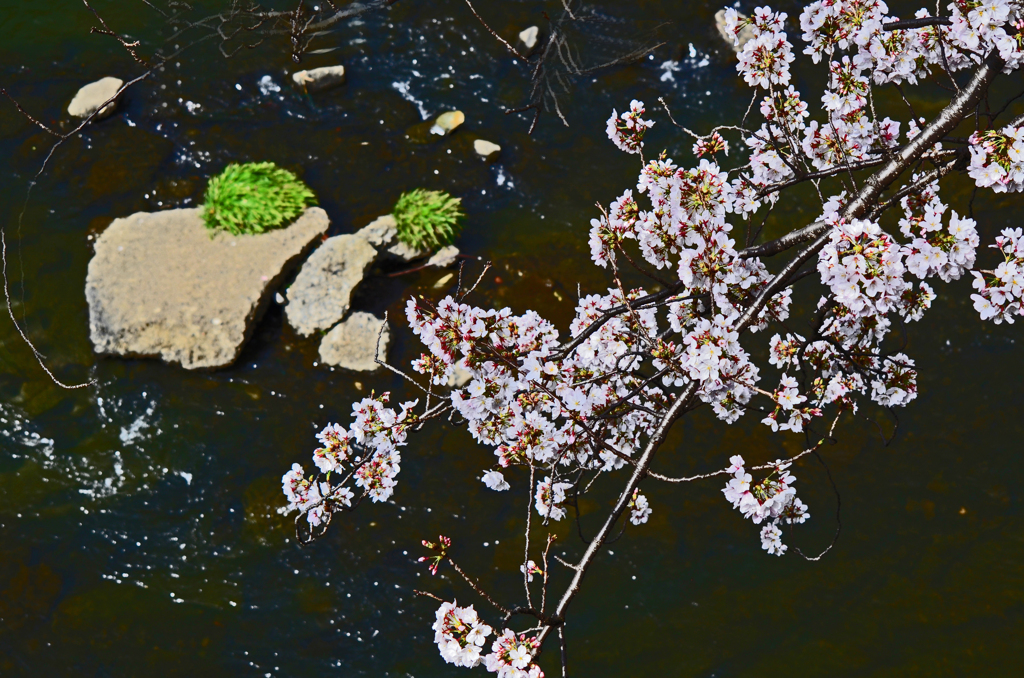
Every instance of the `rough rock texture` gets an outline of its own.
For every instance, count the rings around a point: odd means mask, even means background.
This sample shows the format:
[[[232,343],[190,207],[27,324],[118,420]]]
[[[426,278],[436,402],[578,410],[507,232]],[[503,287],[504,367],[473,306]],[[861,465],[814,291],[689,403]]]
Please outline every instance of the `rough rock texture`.
[[[362,229],[358,230],[356,234],[366,240],[377,249],[391,246],[396,241],[397,235],[397,227],[395,219],[392,215],[386,215],[378,218]]]
[[[745,44],[754,38],[754,33],[753,28],[749,25],[744,26],[739,32],[737,38],[739,43],[734,45],[733,37],[725,27],[725,9],[719,9],[714,16],[716,27],[721,37],[733,48],[735,52],[739,53]],[[741,12],[738,16],[742,19],[747,19]]]
[[[414,260],[423,258],[429,254],[429,250],[423,250],[417,249],[403,242],[396,239],[387,249],[387,255],[389,258],[396,259],[406,262],[410,262]]]
[[[318,92],[342,85],[345,81],[345,68],[341,65],[337,65],[299,71],[292,74],[292,78],[295,84],[310,92]]]
[[[373,371],[379,368],[375,361],[379,342],[380,358],[385,361],[390,337],[389,328],[383,319],[377,318],[370,313],[356,312],[329,332],[322,340],[319,349],[320,358],[323,363],[354,371]]]
[[[501,146],[482,139],[476,139],[474,142],[474,149],[476,153],[484,159],[491,160],[498,156],[501,150]]]
[[[528,55],[534,50],[537,45],[539,37],[539,26],[531,26],[518,33],[519,42],[523,45],[523,52]]]
[[[445,268],[455,263],[460,252],[458,248],[452,245],[449,245],[442,248],[429,258],[425,265],[432,266],[438,268]]]
[[[317,331],[332,328],[349,311],[352,292],[365,275],[378,256],[377,249],[364,238],[356,234],[347,234],[329,238],[310,256],[287,292],[288,303],[286,312],[289,323],[304,337]]]
[[[114,221],[97,240],[86,279],[86,296],[89,306],[91,339],[97,353],[127,356],[158,357],[190,369],[226,367],[236,360],[278,284],[328,229],[329,221],[324,210],[310,207],[292,226],[258,235],[233,236],[224,232],[211,237],[200,216],[200,209],[182,209],[151,213],[139,213]]]
[[[407,262],[427,256],[429,251],[415,249],[397,239],[397,226],[393,215],[386,215],[380,217],[354,235],[361,237],[378,249],[382,251],[382,258]]]
[[[123,80],[113,77],[105,77],[100,80],[82,87],[77,93],[68,107],[68,113],[74,117],[87,118],[99,109],[95,119],[100,119],[108,116],[113,113],[117,105],[117,100],[105,103],[115,96],[123,84]]]

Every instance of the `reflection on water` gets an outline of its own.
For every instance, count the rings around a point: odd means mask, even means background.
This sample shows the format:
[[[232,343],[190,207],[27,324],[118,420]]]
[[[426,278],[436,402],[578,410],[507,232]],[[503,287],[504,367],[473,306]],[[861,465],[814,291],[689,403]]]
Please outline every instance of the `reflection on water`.
[[[601,135],[610,108],[663,94],[682,124],[705,127],[741,115],[747,104],[730,62],[711,30],[713,9],[662,2],[597,3],[608,17],[674,21],[666,44],[641,63],[582,82],[572,96],[567,129],[551,116],[528,138],[529,115],[503,115],[528,94],[528,82],[458,1],[398,4],[388,14],[366,15],[336,31],[337,52],[310,57],[303,67],[345,62],[350,82],[340,90],[312,97],[290,88],[288,53],[269,45],[225,61],[210,44],[197,47],[130,92],[120,113],[58,149],[18,222],[26,186],[50,142],[6,105],[0,109],[0,147],[10,169],[1,188],[14,278],[14,308],[62,378],[97,382],[88,391],[61,391],[45,380],[5,316],[0,342],[0,674],[102,675],[451,675],[431,643],[432,605],[411,595],[414,586],[469,599],[443,572],[430,582],[414,562],[421,537],[450,534],[458,561],[501,595],[516,596],[521,512],[475,480],[492,458],[462,431],[438,427],[415,440],[407,452],[396,504],[370,507],[334,525],[328,538],[301,550],[292,541],[290,520],[278,514],[280,473],[294,461],[307,461],[313,433],[330,419],[346,418],[353,397],[401,384],[385,374],[359,380],[315,366],[317,342],[296,337],[276,307],[269,311],[236,367],[219,373],[189,373],[153,362],[96,359],[88,342],[84,281],[92,240],[115,217],[199,201],[206,178],[230,161],[269,160],[300,170],[332,218],[332,233],[351,232],[387,210],[410,187],[442,188],[462,197],[471,218],[459,246],[495,262],[495,273],[480,286],[480,302],[533,308],[566,328],[576,290],[603,289],[608,281],[586,261],[585,231],[597,200],[607,202],[631,184],[636,170]],[[763,557],[751,527],[727,508],[716,485],[645,489],[655,510],[650,522],[618,542],[587,579],[569,625],[571,663],[577,675],[1013,675],[1014,648],[1024,642],[1024,530],[1018,521],[1022,399],[1015,327],[981,326],[960,283],[941,297],[906,347],[921,366],[921,398],[902,413],[893,445],[881,444],[895,423],[878,411],[847,422],[824,456],[842,497],[842,535],[836,548],[821,563]],[[91,19],[76,1],[0,9],[2,82],[45,121],[62,120],[62,108],[83,81],[134,70],[116,43],[87,35]],[[658,464],[669,475],[716,468],[732,453],[764,461],[801,448],[802,438],[769,437],[752,421],[726,430],[700,412],[681,425]],[[809,457],[794,469],[814,516],[797,544],[809,551],[828,545],[834,533],[836,500],[822,466]],[[442,273],[425,271],[397,278],[374,278],[356,295],[356,308],[399,317],[404,294],[429,291]],[[523,1],[489,8],[496,29],[509,36],[540,20],[543,3]],[[154,42],[167,32],[142,6],[124,4],[107,15],[120,29]],[[420,139],[411,129],[450,107],[465,111],[468,122],[452,137]],[[983,239],[1015,220],[1011,201],[976,201]],[[651,144],[688,158],[688,146],[664,121],[651,132]],[[474,137],[502,144],[501,161],[487,166],[471,151]],[[408,333],[398,332],[391,358],[407,360],[416,349]],[[768,224],[777,230],[812,215],[798,206]],[[574,555],[581,543],[566,530],[555,546]]]

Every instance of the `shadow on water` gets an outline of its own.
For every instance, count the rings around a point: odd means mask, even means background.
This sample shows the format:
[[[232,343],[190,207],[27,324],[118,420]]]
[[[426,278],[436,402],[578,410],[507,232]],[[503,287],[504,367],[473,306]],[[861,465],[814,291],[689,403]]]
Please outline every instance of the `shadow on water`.
[[[83,284],[93,238],[115,217],[198,202],[207,178],[230,161],[272,160],[301,172],[331,217],[331,233],[349,233],[388,210],[402,190],[439,187],[463,198],[470,218],[459,247],[496,264],[478,292],[478,303],[532,307],[566,328],[577,289],[600,290],[609,283],[588,261],[585,235],[596,201],[607,202],[632,185],[637,168],[602,137],[609,109],[664,95],[682,124],[702,128],[740,116],[748,103],[728,53],[711,33],[713,7],[662,2],[594,3],[610,20],[673,22],[652,58],[581,81],[572,95],[567,129],[551,115],[528,137],[529,115],[504,115],[528,93],[528,82],[459,1],[430,3],[406,3],[350,21],[328,37],[339,50],[309,57],[303,67],[345,63],[348,85],[312,98],[290,87],[288,50],[268,44],[225,61],[210,44],[195,47],[129,93],[120,112],[58,149],[19,222],[25,188],[50,142],[6,104],[0,108],[0,149],[8,170],[0,191],[12,258],[14,309],[59,376],[97,381],[88,391],[64,392],[45,380],[5,315],[0,329],[0,673],[106,676],[302,675],[450,676],[432,643],[433,604],[410,595],[419,586],[468,602],[468,593],[442,574],[430,583],[415,562],[420,539],[442,532],[454,538],[458,560],[501,594],[514,596],[525,478],[515,479],[520,505],[486,491],[476,477],[493,459],[461,430],[436,426],[407,447],[396,505],[372,506],[334,524],[329,537],[303,550],[294,545],[289,518],[279,515],[281,474],[292,462],[308,462],[315,431],[329,420],[347,420],[351,399],[401,385],[387,374],[356,377],[316,366],[316,340],[297,337],[273,306],[233,369],[195,374],[151,361],[97,359],[89,343]],[[894,444],[882,445],[894,422],[876,410],[846,424],[824,456],[843,499],[843,533],[833,553],[819,563],[764,557],[752,528],[724,505],[717,484],[648,489],[654,517],[613,546],[588,578],[569,627],[571,660],[578,675],[1012,675],[1024,636],[1024,529],[1019,522],[1022,425],[1016,328],[983,326],[975,319],[965,282],[945,289],[906,347],[921,367],[921,398],[901,414]],[[116,41],[88,34],[92,19],[76,1],[64,0],[0,8],[0,79],[31,110],[68,128],[62,111],[79,85],[105,75],[135,72]],[[672,474],[712,469],[733,453],[761,462],[802,448],[800,437],[770,437],[753,420],[726,429],[699,412],[676,431],[659,470]],[[836,499],[820,464],[807,457],[795,471],[814,518],[794,540],[809,552],[830,543]],[[404,297],[431,289],[442,273],[424,271],[397,278],[375,278],[356,298],[357,307],[401,319]],[[99,7],[117,29],[157,44],[168,32],[141,2]],[[541,20],[544,3],[523,1],[491,9],[494,28],[507,37]],[[464,110],[469,121],[451,137],[420,139],[408,131],[449,107]],[[1016,219],[1009,200],[977,201],[983,241]],[[650,143],[688,162],[690,146],[658,115]],[[502,144],[500,161],[486,165],[471,152],[476,136]],[[409,333],[396,328],[392,359],[402,362],[419,353]],[[813,205],[776,214],[776,229],[812,216]],[[565,525],[556,546],[572,555],[580,544]],[[953,177],[950,188],[963,196],[967,185]]]

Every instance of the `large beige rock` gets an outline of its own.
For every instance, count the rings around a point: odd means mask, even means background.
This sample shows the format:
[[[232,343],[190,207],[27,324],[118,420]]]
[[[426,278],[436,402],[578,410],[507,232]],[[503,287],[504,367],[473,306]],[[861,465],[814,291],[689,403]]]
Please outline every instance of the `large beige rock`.
[[[345,68],[341,65],[337,65],[299,71],[292,74],[293,82],[307,91],[312,92],[318,92],[345,84]]]
[[[310,207],[292,226],[258,235],[234,236],[220,231],[213,237],[200,218],[200,209],[182,209],[153,213],[139,213],[114,221],[97,240],[86,280],[86,296],[89,306],[91,339],[97,353],[126,356],[159,357],[190,369],[227,367],[236,360],[275,289],[328,228],[329,222],[324,210]]]
[[[352,294],[378,256],[378,250],[364,238],[356,234],[346,234],[329,238],[310,256],[287,292],[288,303],[286,310],[288,321],[297,332],[304,336],[333,327],[349,311]]]
[[[375,361],[379,347],[380,360],[386,360],[387,350],[390,339],[389,327],[384,320],[364,312],[356,312],[329,332],[322,340],[319,349],[320,358],[323,363],[354,371],[374,371],[380,367]]]
[[[100,80],[82,87],[70,103],[67,112],[74,117],[87,118],[97,112],[95,119],[105,118],[114,112],[118,101],[115,97],[123,84],[123,80],[113,77],[105,77]]]

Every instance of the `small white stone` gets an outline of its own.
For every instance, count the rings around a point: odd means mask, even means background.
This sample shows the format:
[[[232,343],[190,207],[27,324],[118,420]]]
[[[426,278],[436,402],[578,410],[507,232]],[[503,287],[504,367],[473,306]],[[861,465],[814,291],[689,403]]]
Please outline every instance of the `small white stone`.
[[[481,139],[474,140],[474,151],[480,156],[485,159],[491,159],[498,155],[501,151],[501,147],[494,143]]]
[[[539,34],[539,26],[531,26],[518,33],[519,40],[525,48],[525,51],[528,55],[535,48],[538,42]]]
[[[115,97],[123,84],[123,80],[113,77],[105,77],[100,80],[82,87],[77,93],[69,105],[68,112],[72,116],[80,118],[87,118],[97,111],[95,119],[105,118],[114,112],[118,100],[109,101]]]
[[[344,84],[345,80],[345,68],[341,65],[336,65],[295,72],[292,77],[294,83],[309,92],[318,92]]]
[[[433,286],[434,289],[441,289],[443,288],[452,281],[454,277],[454,273],[448,273],[436,282]]]

